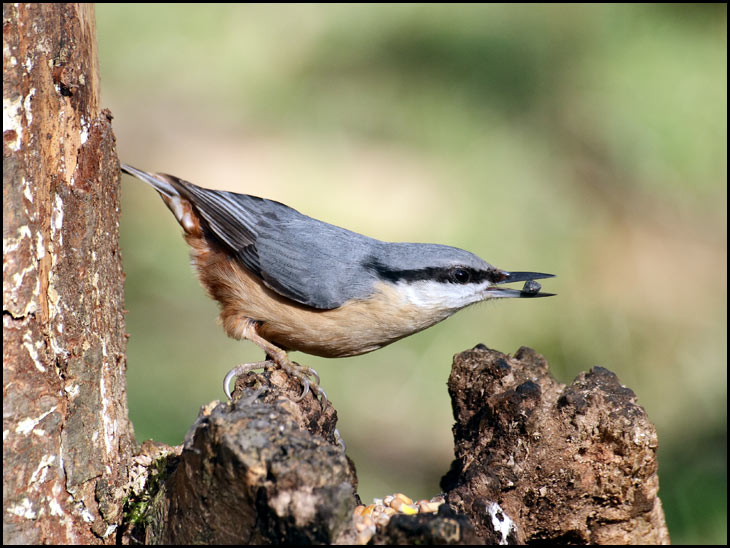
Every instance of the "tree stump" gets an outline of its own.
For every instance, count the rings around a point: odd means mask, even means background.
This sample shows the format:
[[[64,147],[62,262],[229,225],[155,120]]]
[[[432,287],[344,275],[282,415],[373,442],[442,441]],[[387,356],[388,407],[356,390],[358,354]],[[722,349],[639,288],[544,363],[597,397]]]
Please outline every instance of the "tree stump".
[[[455,460],[442,480],[445,502],[434,512],[393,512],[385,519],[373,520],[354,510],[357,504],[355,468],[345,455],[335,433],[336,413],[328,401],[324,405],[311,394],[296,402],[301,387],[278,370],[247,374],[237,380],[233,403],[217,403],[202,411],[158,491],[156,500],[129,538],[151,543],[273,543],[476,544],[520,544],[543,541],[576,544],[669,544],[669,539],[657,490],[656,433],[632,391],[620,384],[614,374],[598,366],[565,387],[550,377],[546,360],[532,350],[523,347],[512,357],[480,346],[455,356],[449,386],[454,413]]]

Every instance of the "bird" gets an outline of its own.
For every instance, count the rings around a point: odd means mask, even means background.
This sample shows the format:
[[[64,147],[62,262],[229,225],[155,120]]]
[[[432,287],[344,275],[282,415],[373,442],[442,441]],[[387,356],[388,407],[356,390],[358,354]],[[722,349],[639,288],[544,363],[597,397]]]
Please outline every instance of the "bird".
[[[471,304],[491,299],[548,297],[536,280],[555,276],[547,273],[506,271],[495,267],[469,251],[441,244],[381,241],[307,216],[283,203],[246,194],[207,189],[168,174],[144,171],[123,163],[120,170],[150,185],[157,191],[182,228],[202,286],[220,306],[220,320],[227,335],[235,339],[252,341],[266,353],[265,361],[237,365],[224,378],[224,393],[231,400],[230,380],[256,368],[279,367],[302,383],[301,400],[311,389],[326,402],[316,370],[291,361],[287,352],[296,351],[329,358],[348,357],[371,352],[436,324]],[[502,283],[525,282],[523,290],[502,287]]]

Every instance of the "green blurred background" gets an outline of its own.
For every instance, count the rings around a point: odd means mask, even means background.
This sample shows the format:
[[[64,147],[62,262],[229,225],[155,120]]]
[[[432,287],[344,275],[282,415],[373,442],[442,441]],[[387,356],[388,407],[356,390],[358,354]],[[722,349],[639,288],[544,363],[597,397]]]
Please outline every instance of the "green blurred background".
[[[674,543],[726,543],[727,217],[727,57],[725,5],[153,5],[97,5],[97,18],[104,105],[112,109],[120,159],[144,169],[174,173],[203,186],[254,194],[282,201],[309,215],[385,240],[438,242],[469,249],[501,268],[557,273],[543,285],[560,296],[541,300],[513,300],[477,305],[424,332],[369,355],[335,361],[294,354],[296,359],[317,369],[339,415],[339,428],[358,469],[363,500],[399,491],[414,497],[434,496],[451,460],[451,409],[445,386],[453,354],[480,342],[509,353],[526,344],[549,358],[554,375],[564,383],[596,364],[612,369],[636,394],[659,430],[661,496]],[[255,345],[228,340],[216,322],[217,308],[204,294],[192,272],[180,228],[152,189],[127,177],[123,183],[122,247],[126,274],[129,404],[138,438],[179,444],[202,404],[222,397],[221,378],[234,364],[262,358]]]

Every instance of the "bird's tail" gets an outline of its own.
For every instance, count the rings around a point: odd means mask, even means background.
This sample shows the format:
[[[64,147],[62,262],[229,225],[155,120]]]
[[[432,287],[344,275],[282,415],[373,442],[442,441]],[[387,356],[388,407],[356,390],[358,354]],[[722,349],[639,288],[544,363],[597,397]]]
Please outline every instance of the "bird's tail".
[[[135,177],[152,186],[161,194],[169,198],[180,197],[181,193],[179,191],[171,182],[167,175],[151,173],[143,171],[126,164],[121,164],[121,171]]]
[[[179,179],[171,175],[146,172],[125,164],[121,164],[121,170],[151,185],[160,195],[163,201],[173,214],[186,233],[194,237],[202,237],[202,230],[200,218],[185,193],[185,183]]]

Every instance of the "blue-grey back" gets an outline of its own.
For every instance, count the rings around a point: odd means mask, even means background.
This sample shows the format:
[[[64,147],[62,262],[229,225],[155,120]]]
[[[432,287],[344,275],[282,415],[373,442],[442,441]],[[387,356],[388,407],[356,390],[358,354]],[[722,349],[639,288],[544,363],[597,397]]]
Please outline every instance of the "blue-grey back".
[[[233,251],[247,268],[260,277],[271,289],[299,303],[321,309],[337,308],[350,299],[367,298],[372,292],[376,281],[391,276],[392,280],[429,269],[450,267],[458,265],[478,269],[492,268],[479,257],[461,249],[435,244],[391,243],[378,240],[311,218],[281,203],[248,195],[204,189],[178,179],[181,193],[191,201],[207,224],[210,231],[221,243]]]

